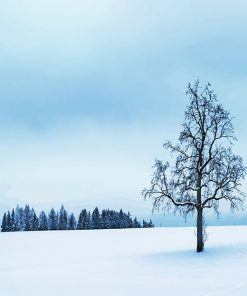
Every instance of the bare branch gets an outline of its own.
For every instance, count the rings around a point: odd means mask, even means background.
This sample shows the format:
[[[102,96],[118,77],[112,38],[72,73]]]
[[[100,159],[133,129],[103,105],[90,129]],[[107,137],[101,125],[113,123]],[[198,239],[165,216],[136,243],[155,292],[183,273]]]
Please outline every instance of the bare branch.
[[[153,209],[157,210],[161,209],[165,211],[173,210],[177,210],[185,216],[192,211],[197,210],[197,229],[202,236],[202,211],[205,209],[213,209],[218,215],[220,203],[223,200],[228,201],[232,209],[241,209],[245,196],[241,190],[241,182],[245,177],[246,173],[246,169],[241,158],[232,152],[232,143],[237,140],[234,135],[234,129],[230,115],[218,101],[217,97],[208,83],[203,89],[200,85],[198,80],[193,85],[189,84],[188,89],[186,94],[189,96],[189,104],[185,113],[185,118],[182,129],[176,146],[169,141],[165,141],[164,148],[177,156],[171,167],[168,162],[163,163],[160,159],[155,161],[154,172],[150,188],[143,192],[144,198],[151,198],[153,201]]]

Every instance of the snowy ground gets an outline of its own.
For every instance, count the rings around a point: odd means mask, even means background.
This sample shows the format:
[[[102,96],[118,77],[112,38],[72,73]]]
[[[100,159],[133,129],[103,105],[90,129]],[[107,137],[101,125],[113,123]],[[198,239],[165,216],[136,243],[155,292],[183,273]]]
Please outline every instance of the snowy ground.
[[[86,295],[112,295],[116,296],[139,295],[173,295],[208,296],[247,295],[247,226],[236,226],[234,227],[212,227],[208,229],[209,239],[206,245],[206,251],[200,255],[195,252],[195,237],[193,228],[167,228],[123,230],[75,231],[19,233],[0,233],[0,295],[37,296],[51,295],[55,296]]]

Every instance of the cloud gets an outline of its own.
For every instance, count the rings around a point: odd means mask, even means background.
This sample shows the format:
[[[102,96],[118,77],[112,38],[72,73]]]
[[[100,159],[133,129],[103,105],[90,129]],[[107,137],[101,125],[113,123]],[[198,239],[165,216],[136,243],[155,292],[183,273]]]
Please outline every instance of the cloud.
[[[246,156],[245,141],[246,127],[244,123],[246,111],[245,99],[246,89],[246,44],[245,30],[247,23],[245,1],[191,1],[184,3],[176,1],[159,1],[151,2],[138,0],[100,1],[37,1],[25,0],[12,2],[2,1],[0,9],[0,24],[1,44],[0,57],[0,135],[2,140],[0,148],[1,171],[0,180],[12,185],[11,196],[32,200],[56,200],[98,195],[100,191],[105,198],[115,192],[137,196],[151,173],[151,166],[155,157],[166,158],[161,145],[166,138],[175,139],[179,133],[186,104],[185,90],[188,82],[200,78],[202,82],[210,81],[224,106],[232,112],[240,141],[238,147],[240,155]]]

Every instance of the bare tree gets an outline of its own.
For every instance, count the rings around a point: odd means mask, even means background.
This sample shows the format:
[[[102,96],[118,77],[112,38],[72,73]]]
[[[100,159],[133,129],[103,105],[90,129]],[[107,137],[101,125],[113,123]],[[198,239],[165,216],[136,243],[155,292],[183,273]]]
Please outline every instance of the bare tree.
[[[196,212],[197,216],[197,252],[202,252],[204,248],[204,236],[203,213],[204,209],[212,209],[217,213],[219,213],[220,202],[224,200],[229,202],[232,210],[242,208],[245,196],[240,190],[241,182],[244,178],[246,173],[246,169],[240,156],[233,154],[232,149],[233,144],[236,140],[232,123],[232,119],[229,114],[218,101],[217,97],[209,83],[203,89],[200,85],[198,80],[193,85],[189,84],[186,95],[189,97],[189,104],[185,113],[185,119],[183,125],[183,129],[179,137],[177,146],[168,141],[164,145],[165,149],[176,155],[174,166],[170,166],[169,162],[164,162],[160,160],[155,160],[154,173],[150,188],[142,190],[144,198],[151,198],[153,201],[153,210],[173,211],[177,211],[186,217],[187,214]]]

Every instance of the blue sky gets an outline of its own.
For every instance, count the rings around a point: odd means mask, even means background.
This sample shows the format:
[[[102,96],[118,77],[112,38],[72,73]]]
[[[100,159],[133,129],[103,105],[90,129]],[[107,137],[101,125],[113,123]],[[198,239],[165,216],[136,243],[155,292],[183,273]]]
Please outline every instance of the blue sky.
[[[244,1],[170,1],[120,1],[65,1],[61,0],[39,1],[1,1],[0,15],[0,133],[2,141],[0,147],[0,181],[6,190],[2,190],[2,200],[14,198],[31,202],[77,200],[91,199],[95,202],[105,200],[107,206],[125,198],[129,204],[142,205],[140,192],[149,180],[154,157],[167,158],[161,146],[166,138],[176,139],[180,129],[186,104],[185,92],[187,83],[198,78],[204,83],[210,81],[224,106],[231,111],[239,140],[236,150],[247,160],[246,142],[247,44],[246,32],[247,22],[247,6]]]

